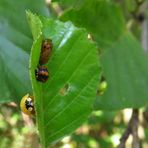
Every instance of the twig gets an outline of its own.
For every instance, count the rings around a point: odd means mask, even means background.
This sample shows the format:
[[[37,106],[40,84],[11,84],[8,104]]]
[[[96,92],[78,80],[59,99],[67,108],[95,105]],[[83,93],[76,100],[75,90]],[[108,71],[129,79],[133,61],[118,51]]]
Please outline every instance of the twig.
[[[133,135],[133,139],[132,146],[133,148],[137,148],[141,147],[138,145],[140,145],[139,143],[138,130],[139,118],[138,120],[139,110],[137,109],[133,109],[132,117],[131,118],[128,124],[127,128],[120,139],[120,144],[116,147],[119,148],[125,148],[125,145],[128,138],[131,133]]]
[[[120,144],[116,147],[119,148],[125,148],[125,145],[128,138],[131,133],[131,127],[133,115],[132,116],[125,131],[120,139]]]
[[[141,26],[141,43],[144,49],[144,51],[148,52],[148,20],[146,19],[143,20],[145,21],[142,21]],[[148,6],[148,2],[144,2],[146,3],[144,4],[142,9],[143,11],[147,10]],[[148,17],[144,17],[146,18]]]
[[[140,143],[138,135],[138,130],[139,120],[138,116],[139,114],[139,110],[138,109],[134,109],[133,112],[133,118],[132,131],[133,138],[132,145],[133,148],[140,148]]]

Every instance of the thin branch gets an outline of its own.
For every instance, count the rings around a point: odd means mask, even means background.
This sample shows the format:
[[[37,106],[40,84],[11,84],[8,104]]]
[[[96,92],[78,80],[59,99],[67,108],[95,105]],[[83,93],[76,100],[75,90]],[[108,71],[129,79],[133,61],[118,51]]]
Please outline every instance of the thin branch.
[[[139,119],[138,120],[139,110],[137,109],[133,109],[133,112],[131,118],[125,131],[120,139],[120,144],[116,147],[119,148],[125,148],[125,145],[128,138],[131,133],[133,136],[133,140],[132,144],[133,148],[139,148],[140,143],[139,145],[138,129]]]
[[[132,133],[133,139],[132,144],[132,148],[140,148],[140,142],[138,134],[138,130],[139,120],[138,115],[139,117],[139,110],[138,109],[134,109],[133,112],[133,119],[132,123],[133,121],[132,128]]]

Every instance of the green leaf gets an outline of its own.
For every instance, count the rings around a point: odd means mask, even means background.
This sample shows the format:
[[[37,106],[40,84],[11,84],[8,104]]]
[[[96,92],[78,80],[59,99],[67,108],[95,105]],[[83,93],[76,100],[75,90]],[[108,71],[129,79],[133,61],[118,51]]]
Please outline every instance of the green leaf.
[[[70,9],[64,12],[62,16],[59,18],[63,21],[67,21],[70,20],[77,26],[86,28],[90,33],[92,36],[94,40],[98,42],[98,47],[100,48],[104,48],[112,45],[124,32],[125,28],[125,24],[124,19],[119,7],[118,7],[110,2],[109,2],[105,0],[97,1],[99,0],[87,0],[85,4],[79,9]]]
[[[97,85],[99,77],[100,71],[98,63],[97,50],[95,44],[87,39],[87,33],[85,29],[79,29],[74,26],[69,22],[64,23],[50,19],[40,17],[42,24],[42,31],[34,42],[31,52],[31,59],[30,64],[31,70],[30,72],[32,80],[33,90],[35,98],[35,102],[37,121],[42,144],[43,144],[43,147],[47,147],[51,143],[68,134],[72,132],[85,121],[92,110],[94,100],[96,95]],[[35,78],[34,72],[38,64],[40,53],[42,41],[43,38],[48,38],[52,39],[53,45],[52,57],[46,65],[49,71],[50,76],[49,80],[45,83],[38,82]],[[34,20],[37,16],[30,15],[30,21]],[[40,30],[40,26],[37,25],[38,29],[34,30]]]
[[[103,96],[98,96],[98,98],[95,103],[95,109],[107,109],[105,110],[121,109],[130,107],[137,108],[143,106],[148,103],[147,102],[147,95],[148,81],[147,77],[148,75],[148,71],[147,67],[148,59],[147,55],[143,52],[143,50],[140,45],[137,41],[133,36],[133,35],[129,33],[125,33],[116,44],[115,44],[101,56],[101,60],[103,72],[108,84],[107,88]]]
[[[16,0],[11,1],[7,0],[0,0],[0,85],[1,83],[0,92],[0,102],[14,101],[18,101],[21,99],[24,94],[32,92],[31,85],[29,77],[29,69],[28,71],[29,63],[29,56],[32,39],[27,22],[27,20],[25,16],[25,9],[29,9],[37,13],[42,14],[47,16],[47,10],[45,7],[44,1],[43,0],[39,0],[38,3],[34,0],[30,1],[31,0],[20,0],[22,1]]]
[[[32,11],[26,11],[26,15],[27,15],[28,22],[30,26],[33,37],[34,40],[36,40],[41,32],[42,24],[38,16],[35,17],[31,12]]]

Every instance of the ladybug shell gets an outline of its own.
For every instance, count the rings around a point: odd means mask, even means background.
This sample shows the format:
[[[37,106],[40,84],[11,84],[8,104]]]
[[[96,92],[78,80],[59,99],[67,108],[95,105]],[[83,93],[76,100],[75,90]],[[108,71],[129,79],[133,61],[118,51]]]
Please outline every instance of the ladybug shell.
[[[35,71],[35,76],[37,81],[43,82],[43,83],[47,81],[49,77],[49,73],[47,68],[44,66],[39,66]]]
[[[22,99],[20,103],[20,107],[23,113],[25,113],[27,115],[34,115],[35,114],[34,105],[34,100],[33,96],[31,96],[28,94],[26,94]]]
[[[51,53],[53,46],[52,41],[50,39],[46,39],[42,41],[41,54],[40,55],[39,64],[42,65],[47,63],[51,55]]]

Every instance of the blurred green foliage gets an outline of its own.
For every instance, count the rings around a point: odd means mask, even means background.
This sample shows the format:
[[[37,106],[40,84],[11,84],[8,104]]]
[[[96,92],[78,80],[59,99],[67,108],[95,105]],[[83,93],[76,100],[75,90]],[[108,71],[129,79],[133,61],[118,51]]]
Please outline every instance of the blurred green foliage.
[[[126,125],[124,119],[126,116],[123,111],[115,111],[117,112],[109,111],[94,111],[90,116],[87,122],[86,122],[72,134],[68,136],[54,144],[50,145],[49,148],[83,148],[101,148],[99,147],[108,148],[115,148],[119,142],[119,139],[121,135],[126,127]],[[9,148],[11,145],[11,148],[17,148],[15,147],[24,148],[40,148],[39,140],[37,135],[36,132],[35,121],[31,119],[31,118],[24,115],[23,116],[23,120],[19,110],[17,106],[12,103],[8,104],[4,104],[0,106],[0,147],[3,148]],[[144,135],[141,139],[142,146],[145,148],[144,146],[148,144],[147,142],[148,136],[148,121],[146,117],[145,117],[143,121],[141,121],[141,125],[143,125]],[[147,111],[142,109],[141,112],[141,116],[143,112],[143,111]],[[130,112],[126,111],[127,114],[130,114]],[[144,113],[147,114],[147,112]]]
[[[30,118],[24,116],[22,117],[18,107],[19,101],[24,94],[32,91],[28,73],[29,57],[32,40],[31,36],[25,15],[25,10],[28,9],[40,15],[61,19],[63,21],[72,21],[76,26],[86,28],[89,33],[90,31],[90,38],[95,41],[99,49],[99,54],[101,58],[103,74],[107,88],[102,90],[98,85],[98,95],[95,104],[96,111],[92,112],[88,120],[78,129],[75,132],[54,144],[52,144],[48,147],[53,148],[113,148],[117,146],[122,133],[126,127],[127,121],[125,121],[126,116],[129,112],[124,110],[120,111],[118,110],[128,107],[140,107],[147,104],[147,93],[148,81],[147,77],[148,73],[147,64],[147,54],[144,53],[140,43],[142,26],[143,20],[138,16],[144,16],[144,19],[147,19],[148,13],[144,6],[148,4],[146,0],[100,0],[77,0],[55,0],[46,6],[44,0],[37,1],[22,0],[24,1],[14,0],[16,1],[1,0],[0,3],[0,65],[0,102],[4,102],[4,103],[0,105],[0,148],[10,148],[39,148],[41,147],[36,130],[35,119]],[[148,112],[146,107],[140,110],[140,121],[141,125],[139,133],[142,147],[148,147]],[[5,102],[13,101],[17,102],[17,104],[6,103]],[[128,142],[127,143],[127,147],[129,147]]]

